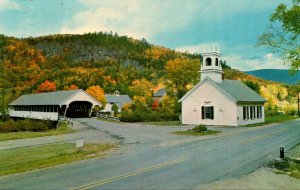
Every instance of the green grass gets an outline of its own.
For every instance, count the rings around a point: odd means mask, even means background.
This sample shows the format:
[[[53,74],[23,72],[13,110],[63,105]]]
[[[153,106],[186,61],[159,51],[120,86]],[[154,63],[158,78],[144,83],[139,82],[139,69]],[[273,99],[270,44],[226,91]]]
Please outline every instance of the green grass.
[[[56,129],[51,130],[44,132],[33,132],[29,131],[21,132],[14,132],[4,133],[0,133],[0,141],[12,140],[19,139],[33,138],[37,137],[50,136],[63,134],[75,132],[73,131],[76,131],[68,127],[68,124],[64,123],[61,123],[59,127]]]
[[[114,144],[86,144],[80,148],[76,148],[74,143],[65,143],[63,144],[53,144],[20,148],[0,151],[0,176],[38,169],[48,167],[65,163],[68,163],[80,160],[98,157],[104,154],[104,152],[117,146]]]
[[[300,156],[300,144],[296,145],[296,146],[289,150],[288,151],[285,157],[285,162],[286,160],[288,164],[287,164],[283,167],[274,167],[274,165],[271,165],[271,167],[278,169],[273,172],[280,174],[285,174],[290,175],[290,176],[295,178],[300,179],[300,160],[299,162]],[[277,166],[281,166],[283,165],[277,164]]]
[[[178,126],[182,125],[180,121],[153,121],[149,122],[140,122],[143,124],[149,125],[164,126]]]
[[[265,125],[273,123],[279,123],[295,119],[299,118],[294,116],[288,115],[287,115],[281,114],[283,115],[270,116],[266,116],[265,121],[266,122],[253,124],[245,125],[243,126],[245,127],[253,127]]]
[[[220,133],[221,131],[208,130],[203,132],[187,131],[178,131],[172,132],[173,134],[182,135],[196,136],[200,136],[211,135]]]

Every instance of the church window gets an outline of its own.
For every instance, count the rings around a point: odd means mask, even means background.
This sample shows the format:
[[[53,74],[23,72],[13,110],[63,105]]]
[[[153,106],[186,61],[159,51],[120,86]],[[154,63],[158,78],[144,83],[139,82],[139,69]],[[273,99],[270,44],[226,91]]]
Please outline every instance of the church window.
[[[215,61],[215,66],[219,66],[218,58],[216,58]]]
[[[258,119],[262,118],[262,106],[257,106],[257,117]]]
[[[211,58],[206,58],[206,66],[211,66],[212,62]]]
[[[212,106],[207,107],[203,106],[202,107],[202,119],[212,119],[213,121],[214,117],[214,107]]]
[[[244,120],[248,120],[249,118],[249,106],[243,106],[243,118]]]

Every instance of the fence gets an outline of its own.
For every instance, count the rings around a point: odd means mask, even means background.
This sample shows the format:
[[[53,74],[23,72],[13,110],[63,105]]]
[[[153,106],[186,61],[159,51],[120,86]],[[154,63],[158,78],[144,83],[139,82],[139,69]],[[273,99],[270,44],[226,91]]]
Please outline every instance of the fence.
[[[109,115],[98,113],[97,112],[97,117],[107,119],[118,121],[119,121],[121,120],[117,117],[114,117]]]

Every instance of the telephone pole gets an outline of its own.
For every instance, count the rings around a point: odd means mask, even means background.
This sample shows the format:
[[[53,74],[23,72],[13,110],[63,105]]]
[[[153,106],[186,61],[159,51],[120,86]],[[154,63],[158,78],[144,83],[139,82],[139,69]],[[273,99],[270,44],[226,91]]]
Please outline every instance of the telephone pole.
[[[300,92],[299,91],[297,92],[298,96],[298,117],[300,117],[300,108],[299,101],[300,103],[300,99],[299,95],[300,97]]]
[[[4,117],[5,119],[4,114],[4,98],[5,92],[3,87],[2,90],[2,120],[4,123]]]

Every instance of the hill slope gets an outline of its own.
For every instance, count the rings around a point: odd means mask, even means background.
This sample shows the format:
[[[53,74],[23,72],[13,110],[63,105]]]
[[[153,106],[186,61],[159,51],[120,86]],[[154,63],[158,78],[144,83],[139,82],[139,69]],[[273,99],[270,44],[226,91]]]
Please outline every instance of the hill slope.
[[[293,74],[290,73],[289,70],[277,69],[261,69],[263,70],[246,71],[245,73],[258,77],[264,79],[282,83],[287,84],[292,84],[290,85],[298,84],[298,83],[300,80],[300,72]]]

